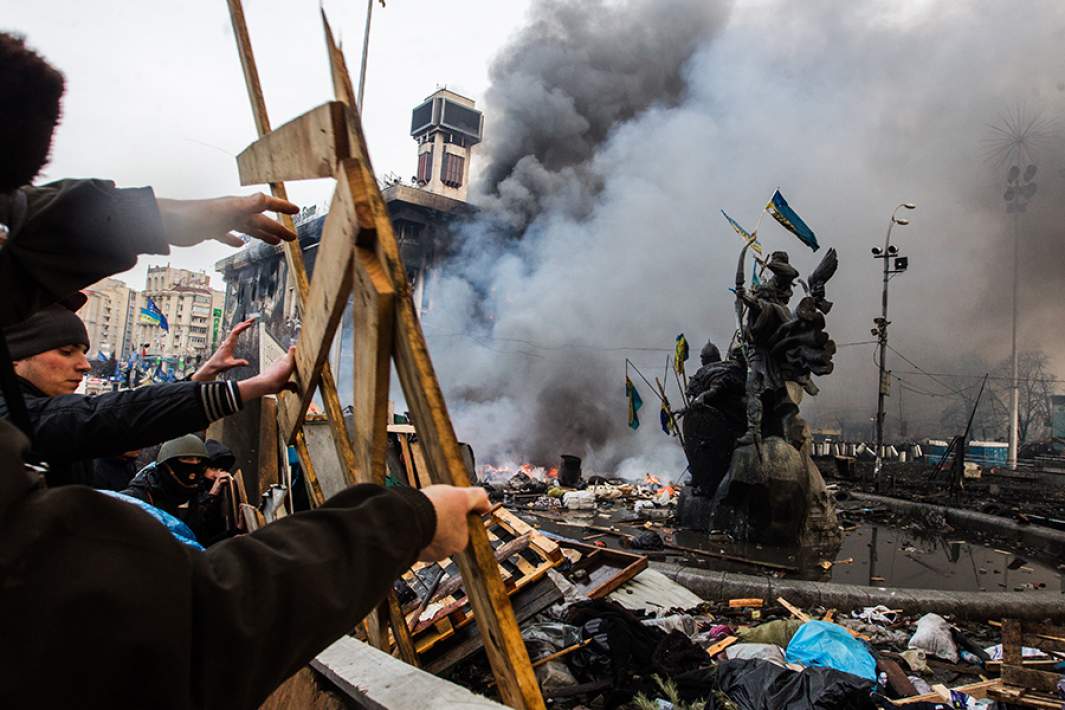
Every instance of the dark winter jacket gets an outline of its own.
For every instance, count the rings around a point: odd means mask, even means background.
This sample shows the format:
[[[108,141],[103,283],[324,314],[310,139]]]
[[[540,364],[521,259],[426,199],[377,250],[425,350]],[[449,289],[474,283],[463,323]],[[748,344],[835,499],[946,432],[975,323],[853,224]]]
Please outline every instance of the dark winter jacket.
[[[223,509],[223,495],[211,495],[209,491],[214,482],[204,477],[196,487],[188,488],[180,484],[165,467],[152,462],[137,474],[122,493],[149,503],[186,522],[200,543],[206,546],[224,537],[226,526]]]
[[[254,533],[224,541],[202,553],[175,540],[166,528],[137,507],[79,485],[45,490],[21,464],[27,440],[6,422],[0,422],[0,606],[5,610],[0,656],[0,708],[254,708],[278,685],[366,615],[433,536],[437,520],[430,501],[417,491],[362,484],[343,491],[315,510],[288,516]]]
[[[74,394],[47,397],[28,382],[20,380],[33,432],[33,454],[50,465],[46,480],[51,487],[72,484],[92,485],[94,474],[93,459],[145,447],[205,428],[210,422],[236,412],[243,406],[237,385],[233,381],[168,383],[92,396]],[[0,417],[7,417],[7,403],[0,397]]]
[[[120,491],[126,488],[137,472],[136,461],[122,456],[109,456],[95,459],[92,484],[92,488],[107,490]]]
[[[0,222],[8,226],[10,236],[0,252],[0,280],[6,296],[0,300],[0,327],[21,321],[41,308],[61,300],[103,278],[133,268],[139,254],[168,254],[169,250],[152,188],[118,189],[109,180],[60,180],[40,186],[25,187],[10,193],[0,194]]]

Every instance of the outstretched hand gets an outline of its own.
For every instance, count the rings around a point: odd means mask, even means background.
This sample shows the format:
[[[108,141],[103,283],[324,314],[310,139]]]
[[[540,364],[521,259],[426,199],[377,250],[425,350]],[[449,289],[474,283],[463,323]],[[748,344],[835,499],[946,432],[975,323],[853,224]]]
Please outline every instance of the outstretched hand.
[[[252,317],[240,323],[233,328],[210,358],[189,378],[194,381],[205,382],[213,380],[216,376],[235,367],[245,366],[249,364],[248,360],[235,357],[235,351],[237,342],[240,334],[252,326],[256,319]]]
[[[243,246],[243,241],[231,231],[238,231],[271,244],[295,240],[296,234],[279,222],[269,218],[263,212],[270,211],[287,214],[296,214],[300,209],[291,202],[260,193],[247,196],[233,196],[200,200],[185,200],[157,199],[166,239],[172,246],[188,247],[210,239],[235,247]]]
[[[242,400],[246,402],[266,395],[277,394],[284,389],[296,391],[296,385],[289,381],[295,369],[295,347],[290,347],[285,356],[275,361],[263,369],[259,374],[252,377],[238,382],[238,387]]]

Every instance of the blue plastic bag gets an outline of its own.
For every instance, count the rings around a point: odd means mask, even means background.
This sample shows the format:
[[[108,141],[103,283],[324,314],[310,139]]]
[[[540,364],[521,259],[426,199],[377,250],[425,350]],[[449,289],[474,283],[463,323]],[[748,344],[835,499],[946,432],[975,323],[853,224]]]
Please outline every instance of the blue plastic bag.
[[[786,657],[789,662],[796,663],[809,667],[826,667],[849,673],[876,682],[876,662],[864,644],[849,634],[846,629],[836,624],[822,621],[811,621],[802,625],[789,642],[786,651]]]
[[[195,535],[186,523],[165,511],[139,499],[118,492],[107,490],[99,490],[98,492],[114,497],[123,501],[139,507],[164,525],[171,534],[180,542],[194,549],[201,551],[205,549],[198,541]]]

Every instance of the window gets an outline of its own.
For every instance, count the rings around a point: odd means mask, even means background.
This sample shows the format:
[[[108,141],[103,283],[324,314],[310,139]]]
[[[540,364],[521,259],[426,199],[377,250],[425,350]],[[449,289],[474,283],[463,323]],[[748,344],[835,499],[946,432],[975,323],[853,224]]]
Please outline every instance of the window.
[[[420,183],[427,183],[431,181],[432,163],[432,148],[420,154],[418,158],[417,179]]]
[[[454,188],[461,187],[463,182],[464,162],[464,158],[456,155],[444,152],[441,171],[441,180],[444,184]]]

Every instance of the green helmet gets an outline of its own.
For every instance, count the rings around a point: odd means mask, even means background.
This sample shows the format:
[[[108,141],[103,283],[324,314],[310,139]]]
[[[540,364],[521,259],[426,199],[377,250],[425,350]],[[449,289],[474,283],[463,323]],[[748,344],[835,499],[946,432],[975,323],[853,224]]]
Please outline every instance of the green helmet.
[[[197,457],[205,460],[209,458],[205,443],[193,433],[164,442],[161,446],[156,459],[157,464],[162,464],[170,460],[185,457]]]

